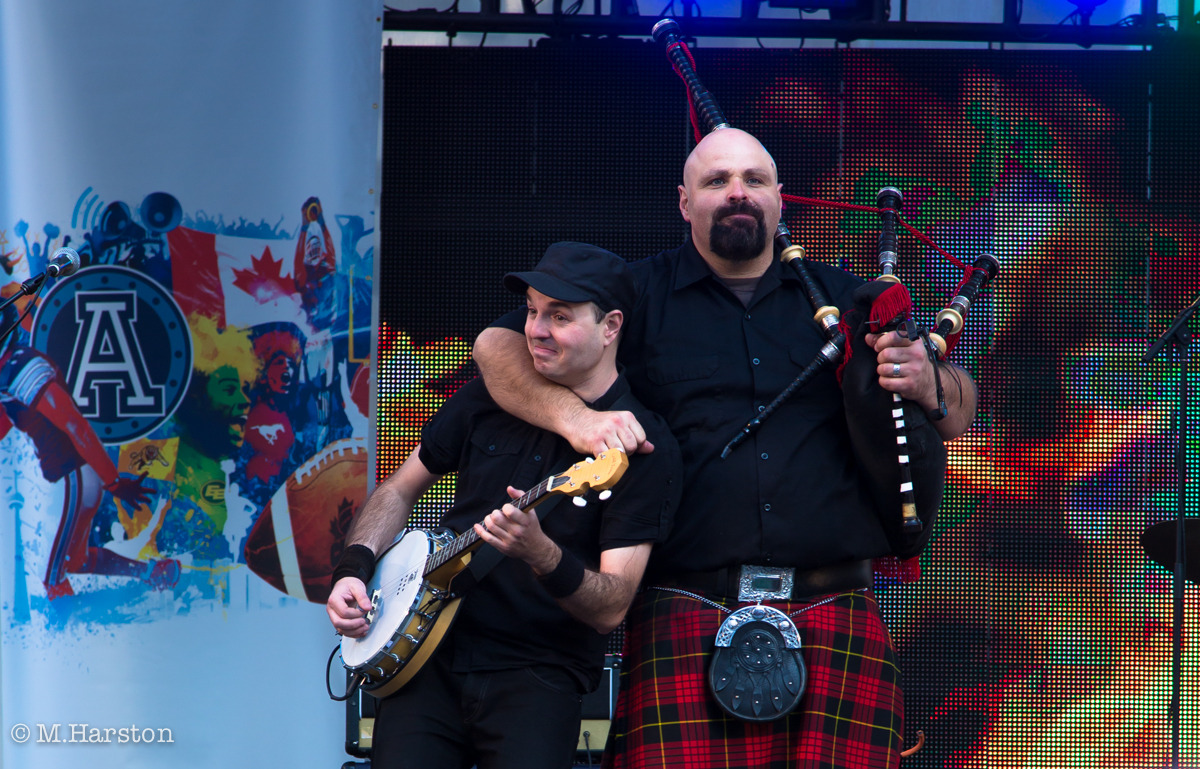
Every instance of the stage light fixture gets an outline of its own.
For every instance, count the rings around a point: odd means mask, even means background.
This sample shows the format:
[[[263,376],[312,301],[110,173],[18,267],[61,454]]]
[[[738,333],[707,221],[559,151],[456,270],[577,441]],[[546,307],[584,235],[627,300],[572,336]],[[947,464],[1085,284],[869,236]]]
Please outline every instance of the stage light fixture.
[[[862,4],[859,0],[817,0],[813,3],[808,0],[768,0],[768,5],[775,7],[782,7],[797,8],[802,7],[806,9],[850,8]]]
[[[813,10],[822,9],[855,10],[863,6],[870,6],[872,0],[767,0],[767,4],[772,7],[812,9]]]

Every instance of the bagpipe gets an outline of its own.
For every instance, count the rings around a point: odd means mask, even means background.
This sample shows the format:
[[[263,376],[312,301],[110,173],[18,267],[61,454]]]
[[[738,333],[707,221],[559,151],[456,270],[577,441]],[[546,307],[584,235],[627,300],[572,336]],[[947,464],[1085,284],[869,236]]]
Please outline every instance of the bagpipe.
[[[780,257],[798,276],[815,311],[813,319],[826,339],[813,361],[803,368],[791,383],[728,442],[721,454],[723,459],[751,436],[786,400],[822,372],[833,368],[841,385],[848,429],[854,456],[865,469],[864,479],[895,554],[904,558],[918,553],[929,535],[922,516],[931,520],[941,503],[947,459],[945,446],[933,423],[947,415],[939,361],[944,359],[963,331],[966,314],[979,293],[998,272],[998,261],[990,254],[981,254],[968,268],[901,219],[902,193],[892,186],[879,190],[875,208],[783,195],[786,201],[877,213],[881,222],[878,249],[879,276],[857,288],[853,295],[853,306],[843,313],[831,303],[805,263],[805,249],[791,242],[791,234],[781,217],[773,242]],[[938,314],[932,331],[912,320],[912,297],[898,277],[898,223],[964,271],[952,302]],[[875,350],[866,342],[866,334],[880,334],[891,331],[923,345],[933,364],[939,406],[928,414],[880,386]],[[730,127],[712,94],[701,83],[677,22],[666,17],[652,26],[652,38],[666,47],[666,55],[687,88],[691,121],[698,141],[704,134]]]

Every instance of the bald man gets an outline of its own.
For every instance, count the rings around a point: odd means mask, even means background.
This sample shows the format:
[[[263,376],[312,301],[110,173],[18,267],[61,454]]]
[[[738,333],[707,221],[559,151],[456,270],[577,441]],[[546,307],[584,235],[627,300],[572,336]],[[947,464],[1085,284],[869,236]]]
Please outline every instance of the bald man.
[[[621,769],[660,767],[820,766],[893,767],[899,763],[904,709],[894,651],[871,590],[873,558],[918,553],[925,540],[914,540],[900,553],[890,543],[900,512],[875,508],[850,442],[842,393],[832,370],[816,375],[724,460],[720,450],[812,361],[825,341],[801,282],[774,254],[773,236],[783,208],[774,160],[755,137],[734,128],[708,134],[686,159],[678,206],[691,234],[682,246],[632,265],[642,294],[628,322],[619,358],[640,401],[665,417],[683,452],[685,485],[674,530],[650,558],[645,585],[629,612],[619,700],[604,765]],[[562,435],[584,451],[619,445],[630,451],[652,451],[635,419],[625,412],[592,412],[533,373],[519,334],[503,322],[481,334],[474,351],[490,392],[502,407]],[[933,365],[922,347],[892,332],[866,337],[875,354],[880,387],[915,403],[921,416],[938,405]],[[935,425],[944,440],[964,433],[975,416],[975,388],[965,371],[940,363],[949,414]],[[834,304],[846,310],[862,280],[826,264],[807,264]]]

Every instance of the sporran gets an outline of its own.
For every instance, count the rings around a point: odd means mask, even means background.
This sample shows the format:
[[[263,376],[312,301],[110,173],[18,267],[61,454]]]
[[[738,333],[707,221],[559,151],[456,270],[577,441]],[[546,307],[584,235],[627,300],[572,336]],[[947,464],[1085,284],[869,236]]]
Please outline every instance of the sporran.
[[[732,716],[746,721],[771,721],[786,716],[799,702],[807,684],[807,670],[802,656],[799,632],[793,621],[783,612],[768,606],[753,605],[735,611],[719,626],[709,673],[711,691],[719,705]]]

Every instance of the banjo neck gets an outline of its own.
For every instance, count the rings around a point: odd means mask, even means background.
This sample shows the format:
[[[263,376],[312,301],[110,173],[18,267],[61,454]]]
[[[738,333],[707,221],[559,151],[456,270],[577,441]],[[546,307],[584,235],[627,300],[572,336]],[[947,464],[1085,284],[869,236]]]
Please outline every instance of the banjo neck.
[[[427,577],[446,564],[475,549],[483,543],[473,526],[451,542],[428,557],[423,574]],[[517,499],[511,500],[511,504],[524,511],[536,505],[560,487],[571,484],[570,477],[552,475]]]

